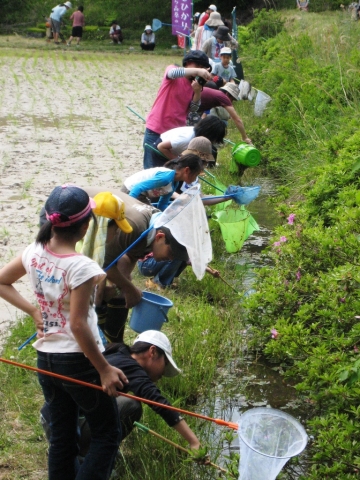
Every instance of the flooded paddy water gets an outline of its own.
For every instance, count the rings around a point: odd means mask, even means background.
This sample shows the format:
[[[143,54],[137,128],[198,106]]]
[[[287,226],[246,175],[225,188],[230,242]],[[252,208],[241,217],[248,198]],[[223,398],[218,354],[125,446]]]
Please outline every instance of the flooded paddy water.
[[[0,43],[0,265],[4,264],[19,253],[32,241],[37,232],[38,213],[46,198],[55,185],[68,182],[84,186],[104,186],[108,189],[118,188],[124,178],[142,168],[142,143],[144,127],[143,122],[128,110],[128,105],[144,117],[151,107],[165,67],[176,58],[156,57],[156,68],[152,56],[142,56],[141,61],[128,57],[105,53],[79,52],[48,46],[48,50],[36,50],[37,42],[40,49],[44,48],[42,41],[31,40],[32,50],[21,49],[21,41],[10,37],[7,44],[17,42],[19,48],[1,48],[6,39],[2,36]],[[0,350],[3,336],[8,336],[9,328],[23,314],[0,299]],[[21,292],[30,297],[27,281],[20,280],[17,285]]]

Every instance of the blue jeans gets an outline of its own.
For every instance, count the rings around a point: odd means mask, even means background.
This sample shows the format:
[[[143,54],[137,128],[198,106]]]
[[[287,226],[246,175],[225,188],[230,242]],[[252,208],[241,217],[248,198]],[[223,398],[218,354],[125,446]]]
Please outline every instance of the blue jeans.
[[[121,439],[121,429],[115,399],[100,391],[58,379],[39,373],[38,378],[47,404],[50,412],[50,442],[48,464],[49,480],[108,480],[114,465],[116,455]],[[38,352],[38,368],[78,379],[90,383],[100,385],[100,378],[98,373],[87,358],[81,353],[58,354]],[[77,459],[78,451],[78,423],[79,409],[80,407],[90,427],[92,439],[88,453],[80,467]]]
[[[168,160],[164,158],[160,153],[158,154],[150,148],[145,146],[145,144],[151,145],[155,149],[160,140],[161,142],[160,135],[147,128],[145,130],[143,143],[144,153],[143,163],[144,169],[147,169],[162,166]]]
[[[149,257],[144,260],[138,260],[138,266],[139,272],[143,275],[149,277],[154,277],[153,281],[161,286],[167,286],[171,285],[175,277],[178,277],[186,267],[187,263],[183,261],[179,260],[165,261],[161,261],[157,262],[153,257]]]

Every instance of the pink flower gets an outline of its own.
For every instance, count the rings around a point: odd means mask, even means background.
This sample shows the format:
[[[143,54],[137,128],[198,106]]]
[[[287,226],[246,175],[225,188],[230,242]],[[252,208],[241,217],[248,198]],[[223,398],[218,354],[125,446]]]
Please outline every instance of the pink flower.
[[[341,303],[345,303],[346,300],[344,296],[343,298],[339,298],[339,300]]]
[[[272,245],[276,246],[280,246],[280,242],[278,241],[279,242],[274,242],[274,244]]]
[[[276,339],[278,336],[278,331],[275,329],[271,329],[271,338]]]
[[[296,273],[296,278],[298,282],[301,278],[301,274],[299,269]]]
[[[357,346],[355,344],[354,349],[354,353],[359,353],[359,350]]]
[[[288,224],[291,225],[293,225],[295,217],[296,217],[296,215],[292,213],[293,214],[290,214],[287,220],[288,220]]]
[[[280,237],[280,242],[286,242],[287,241],[287,237],[283,236]]]

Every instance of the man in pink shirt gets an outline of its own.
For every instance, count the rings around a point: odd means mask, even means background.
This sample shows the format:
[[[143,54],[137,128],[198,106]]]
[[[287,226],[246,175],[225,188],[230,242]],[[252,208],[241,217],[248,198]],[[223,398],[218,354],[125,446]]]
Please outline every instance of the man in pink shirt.
[[[78,6],[78,9],[71,15],[70,20],[73,20],[72,33],[67,43],[67,46],[70,46],[73,39],[77,39],[77,44],[75,45],[79,46],[80,41],[82,37],[83,29],[85,25],[83,10],[83,6]]]
[[[155,101],[149,114],[146,121],[146,128],[144,138],[144,169],[162,166],[164,162],[164,158],[146,145],[156,148],[157,144],[160,140],[160,135],[166,131],[178,127],[186,125],[187,115],[189,111],[195,111],[199,108],[201,97],[201,86],[195,77],[200,77],[206,81],[212,78],[210,74],[211,68],[208,58],[204,52],[195,50],[186,54],[183,59],[183,67],[179,67],[175,65],[171,65],[167,67]]]

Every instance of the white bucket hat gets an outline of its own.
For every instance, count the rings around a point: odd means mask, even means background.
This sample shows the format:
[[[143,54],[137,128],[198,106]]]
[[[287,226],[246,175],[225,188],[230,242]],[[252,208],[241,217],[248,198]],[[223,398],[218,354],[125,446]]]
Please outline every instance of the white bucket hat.
[[[70,9],[71,7],[72,9],[72,3],[69,1],[68,1],[64,3],[65,6]]]
[[[209,19],[204,23],[208,26],[213,27],[223,26],[224,24],[222,20],[221,19],[221,14],[215,11],[210,14]]]
[[[155,330],[148,330],[138,335],[134,341],[134,344],[138,342],[145,342],[154,345],[163,350],[169,362],[165,367],[164,376],[171,377],[178,375],[181,371],[177,366],[175,362],[172,357],[172,350],[170,342],[166,335],[159,331]]]
[[[146,25],[144,29],[144,31],[151,30],[152,32],[152,27],[150,25]]]

